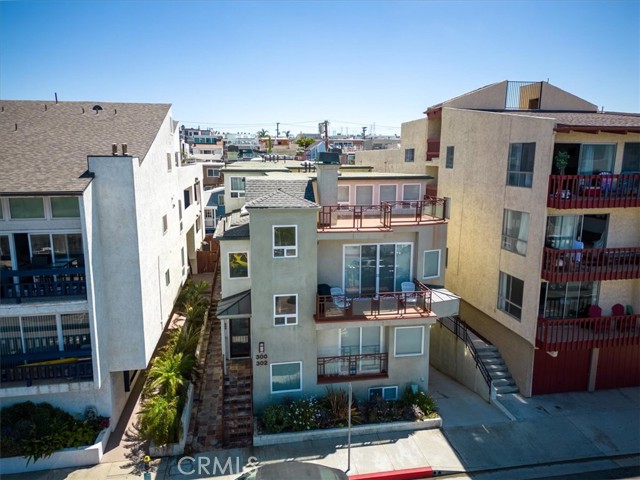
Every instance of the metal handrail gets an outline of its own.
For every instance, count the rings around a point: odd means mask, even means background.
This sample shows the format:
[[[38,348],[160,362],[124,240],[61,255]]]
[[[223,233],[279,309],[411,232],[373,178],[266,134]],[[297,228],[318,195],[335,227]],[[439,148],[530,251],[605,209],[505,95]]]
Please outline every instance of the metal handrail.
[[[489,389],[489,393],[491,396],[492,381],[491,377],[486,367],[481,360],[474,344],[473,343],[471,338],[468,333],[469,329],[465,322],[456,317],[445,317],[443,318],[437,318],[438,322],[453,333],[459,338],[464,341],[474,360],[476,365],[484,379]],[[453,323],[453,327],[450,327],[445,320],[448,320]]]

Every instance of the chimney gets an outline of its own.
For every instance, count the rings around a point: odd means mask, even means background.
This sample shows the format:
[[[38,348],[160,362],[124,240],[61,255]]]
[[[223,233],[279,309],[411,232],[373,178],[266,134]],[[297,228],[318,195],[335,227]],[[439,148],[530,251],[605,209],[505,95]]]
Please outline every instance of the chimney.
[[[321,152],[319,155],[319,160],[316,164],[317,180],[319,199],[320,206],[337,206],[337,200],[338,173],[340,166],[338,154],[334,153]]]
[[[117,144],[113,143],[112,146],[112,155],[115,156],[117,155]]]
[[[126,143],[123,143],[122,146],[122,155],[125,156],[127,155],[127,149],[128,147]]]

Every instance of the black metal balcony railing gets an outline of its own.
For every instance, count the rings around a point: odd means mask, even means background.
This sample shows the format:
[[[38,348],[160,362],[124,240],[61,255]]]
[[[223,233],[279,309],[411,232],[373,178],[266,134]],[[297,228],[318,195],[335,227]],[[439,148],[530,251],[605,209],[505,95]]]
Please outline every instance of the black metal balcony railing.
[[[391,318],[403,318],[408,316],[425,317],[431,314],[432,291],[422,283],[414,281],[417,286],[416,292],[389,292],[351,295],[347,294],[337,295],[317,295],[315,321],[361,320],[366,319],[374,319],[378,317]]]
[[[565,175],[551,175],[549,179],[547,207],[551,208],[564,209],[640,207],[640,172],[631,174]]]
[[[378,205],[351,205],[323,206],[319,213],[318,230],[322,231],[331,230],[390,230],[392,226],[425,224],[430,223],[445,223],[446,199],[426,196],[424,200],[387,202],[382,202]]]
[[[49,352],[45,353],[14,355],[1,355],[0,379],[3,386],[17,386],[11,384],[24,383],[27,387],[42,381],[61,380],[66,382],[89,381],[93,379],[93,372],[91,350]]]
[[[75,267],[71,268],[36,269],[20,270],[0,270],[0,303],[19,303],[29,300],[42,300],[60,297],[69,297],[86,298],[85,267]]]
[[[558,283],[562,282],[636,279],[640,278],[640,247],[592,249],[555,249],[546,247],[544,251],[541,276],[545,280]]]
[[[639,322],[640,314],[583,318],[558,319],[538,318],[536,338],[536,346],[547,351],[558,351],[640,345],[640,327]]]
[[[348,355],[317,357],[317,377],[319,383],[328,383],[349,381],[357,379],[383,378],[388,376],[388,353],[374,353],[370,354]]]

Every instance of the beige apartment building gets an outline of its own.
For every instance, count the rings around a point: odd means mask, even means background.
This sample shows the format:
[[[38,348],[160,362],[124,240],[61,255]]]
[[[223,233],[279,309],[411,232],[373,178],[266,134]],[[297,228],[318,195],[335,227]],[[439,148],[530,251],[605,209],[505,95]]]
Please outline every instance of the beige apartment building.
[[[434,177],[432,189],[448,201],[448,226],[445,287],[461,297],[460,317],[481,336],[497,347],[523,395],[614,388],[640,385],[640,328],[637,321],[640,308],[640,114],[600,112],[597,106],[545,82],[501,82],[476,90],[426,109],[427,118],[403,124],[401,150],[392,159],[387,152],[373,152],[372,156],[357,155],[356,164],[372,164],[377,169],[398,165],[400,170],[426,173]]]

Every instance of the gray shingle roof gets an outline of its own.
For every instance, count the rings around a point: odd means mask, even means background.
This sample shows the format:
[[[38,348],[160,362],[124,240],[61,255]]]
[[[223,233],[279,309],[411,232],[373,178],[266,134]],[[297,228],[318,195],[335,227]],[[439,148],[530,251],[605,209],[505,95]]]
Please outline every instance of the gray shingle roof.
[[[319,208],[318,205],[303,198],[294,196],[280,189],[278,189],[250,202],[245,205],[246,209],[255,208]]]
[[[246,198],[246,202],[249,203],[270,193],[277,190],[281,190],[295,197],[301,198],[305,198],[305,193],[310,179],[291,175],[286,178],[256,177],[246,177],[245,182]]]
[[[218,223],[215,230],[214,237],[221,240],[249,238],[250,235],[249,214],[243,214],[239,211],[230,214],[221,219]]]
[[[87,155],[111,155],[111,145],[116,142],[120,151],[121,144],[128,144],[128,154],[143,160],[171,106],[167,104],[84,102],[12,101],[2,100],[0,106],[0,194],[71,193],[80,194],[92,179],[81,177],[87,169]],[[97,112],[92,108],[97,105],[101,107]]]

